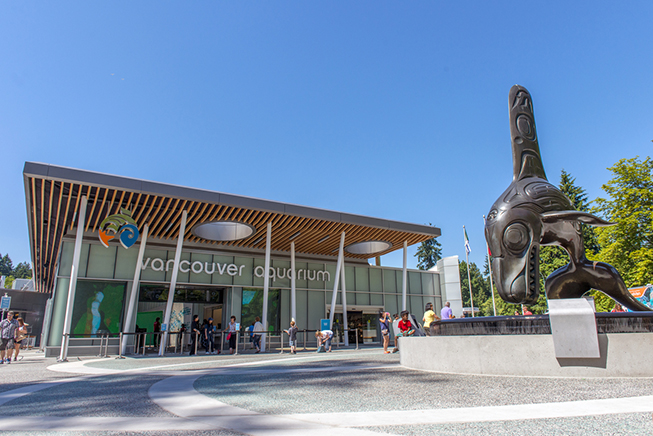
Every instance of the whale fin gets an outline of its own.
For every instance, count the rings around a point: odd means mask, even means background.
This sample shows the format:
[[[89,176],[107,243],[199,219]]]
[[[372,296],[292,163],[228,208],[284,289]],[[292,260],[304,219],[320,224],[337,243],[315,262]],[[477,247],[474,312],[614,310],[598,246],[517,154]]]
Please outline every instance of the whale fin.
[[[537,177],[547,180],[541,158],[535,125],[533,108],[531,94],[523,87],[515,84],[511,89],[509,94],[510,114],[510,127],[512,148],[513,164],[513,181],[521,180],[528,177]]]
[[[614,225],[617,223],[612,223],[604,220],[594,215],[584,212],[576,211],[570,210],[572,211],[556,211],[546,212],[542,214],[542,222],[556,222],[565,220],[570,221],[577,221],[589,225],[599,227],[605,227]]]

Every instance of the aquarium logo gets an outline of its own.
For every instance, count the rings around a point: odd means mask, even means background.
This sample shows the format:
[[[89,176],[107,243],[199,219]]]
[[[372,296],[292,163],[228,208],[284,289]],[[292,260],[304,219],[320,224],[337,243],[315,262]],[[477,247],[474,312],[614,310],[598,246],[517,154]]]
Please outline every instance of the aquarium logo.
[[[112,215],[104,219],[100,225],[99,232],[99,238],[103,246],[109,247],[108,242],[114,238],[118,237],[121,244],[125,249],[127,249],[134,245],[138,238],[140,233],[130,211],[124,208],[121,208],[121,213]]]

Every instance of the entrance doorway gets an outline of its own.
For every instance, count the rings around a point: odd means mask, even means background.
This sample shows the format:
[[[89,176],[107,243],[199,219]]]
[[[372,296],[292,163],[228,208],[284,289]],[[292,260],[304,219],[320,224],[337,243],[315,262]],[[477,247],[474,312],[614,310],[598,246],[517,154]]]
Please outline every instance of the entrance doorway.
[[[356,344],[356,335],[358,335],[358,344],[366,343],[370,344],[375,343],[380,343],[381,340],[378,322],[378,313],[381,307],[371,306],[356,306],[347,311],[347,323],[349,343]],[[334,319],[334,324],[332,329],[340,342],[344,341],[344,331],[342,317],[342,307],[337,304]],[[327,317],[330,312],[329,307],[327,310]]]

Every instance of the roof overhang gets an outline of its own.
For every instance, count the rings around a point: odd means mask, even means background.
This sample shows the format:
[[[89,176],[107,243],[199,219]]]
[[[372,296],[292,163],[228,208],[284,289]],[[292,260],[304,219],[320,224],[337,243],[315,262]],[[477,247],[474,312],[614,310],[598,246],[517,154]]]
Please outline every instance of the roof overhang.
[[[35,284],[39,291],[50,292],[53,286],[59,249],[64,236],[76,227],[81,197],[86,195],[88,202],[84,232],[97,232],[102,221],[108,216],[119,212],[121,207],[131,211],[139,229],[148,224],[150,237],[162,240],[178,238],[182,212],[187,211],[187,222],[183,240],[209,247],[235,249],[264,249],[267,222],[272,222],[271,249],[277,252],[288,252],[292,241],[298,254],[326,256],[337,256],[340,233],[346,232],[346,245],[379,240],[387,244],[369,245],[387,247],[381,252],[356,254],[345,250],[345,257],[363,259],[383,255],[403,247],[404,240],[411,245],[439,236],[441,230],[435,227],[388,220],[242,196],[112,175],[40,163],[26,162],[23,172]],[[209,222],[228,222],[241,223],[254,229],[248,237],[230,241],[218,241],[200,238],[194,230],[198,225]]]

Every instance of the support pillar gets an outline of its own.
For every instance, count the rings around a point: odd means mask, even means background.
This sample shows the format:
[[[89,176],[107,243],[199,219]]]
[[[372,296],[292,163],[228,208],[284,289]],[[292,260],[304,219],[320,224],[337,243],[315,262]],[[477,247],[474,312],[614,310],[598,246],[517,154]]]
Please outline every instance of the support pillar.
[[[349,346],[348,332],[347,311],[346,281],[345,274],[345,270],[344,257],[341,266],[341,293],[343,316],[344,343],[345,346]],[[357,334],[357,332],[354,333]]]
[[[169,334],[170,326],[170,321],[173,304],[176,285],[182,248],[185,234],[185,230],[187,218],[187,211],[184,210],[182,213],[180,226],[174,260],[173,269],[169,290],[164,321],[166,328],[161,339],[159,352],[159,356],[164,356],[165,348]]]
[[[404,241],[403,248],[403,261],[402,282],[402,311],[407,309],[407,241]]]
[[[264,270],[264,285],[262,322],[264,330],[261,339],[261,346],[262,350],[266,350],[266,342],[268,329],[267,320],[269,289],[270,275],[269,268],[270,270],[271,235],[272,223],[271,221],[267,223],[266,241],[266,245]]]
[[[295,245],[294,240],[291,244],[291,319],[296,321],[296,272],[295,251]]]
[[[334,286],[330,311],[330,322],[331,328],[333,328],[333,324],[335,312],[335,309],[337,298],[338,283],[340,279],[340,275],[342,267],[343,262],[344,250],[345,232],[342,232],[339,247],[336,270],[336,275],[334,279]],[[343,321],[343,330],[346,325],[346,318]]]
[[[148,236],[149,228],[148,224],[145,224],[142,234],[139,250],[131,291],[130,298],[128,306],[123,329],[123,333],[133,333],[134,325],[133,321],[135,308],[138,303],[139,289],[139,284],[143,258]],[[125,356],[127,347],[127,336],[123,340],[121,354]],[[136,336],[131,335],[132,339]]]
[[[78,216],[76,234],[71,272],[65,318],[64,319],[63,334],[59,361],[67,361],[68,347],[72,321],[73,310],[79,267],[81,248],[85,224],[85,219],[87,207],[87,196],[82,196],[80,203],[79,215]]]

